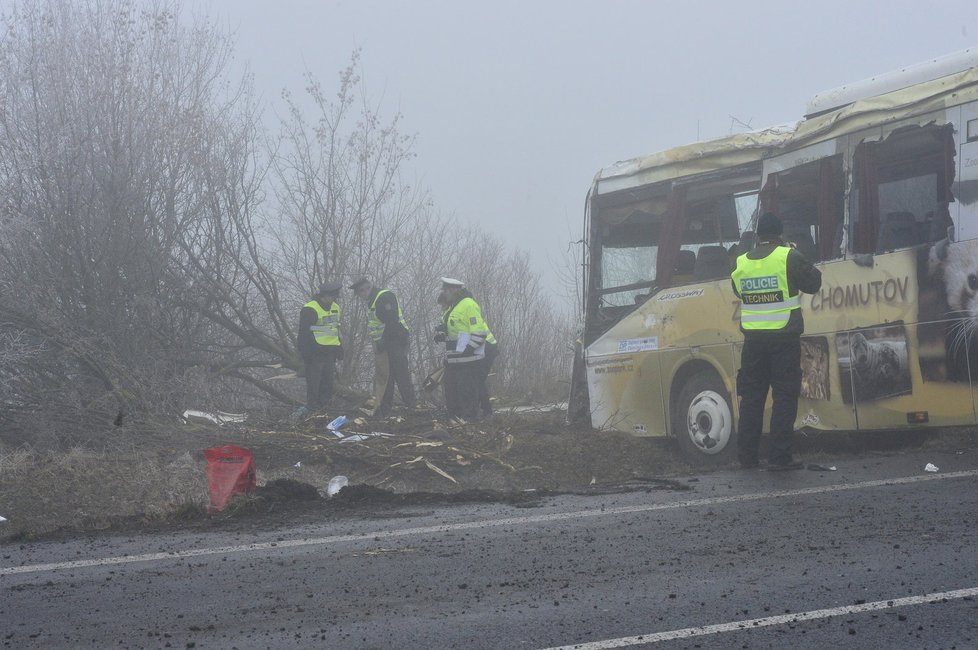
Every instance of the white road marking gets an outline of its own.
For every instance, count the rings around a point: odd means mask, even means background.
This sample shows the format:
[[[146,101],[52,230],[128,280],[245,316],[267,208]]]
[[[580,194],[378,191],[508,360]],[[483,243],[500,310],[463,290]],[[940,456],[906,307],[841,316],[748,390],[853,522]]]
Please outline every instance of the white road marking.
[[[547,648],[542,650],[609,650],[630,646],[752,629],[827,618],[844,615],[883,610],[901,607],[963,599],[978,596],[978,587],[936,593],[825,609],[724,623],[699,627],[693,627],[628,637]]]
[[[932,474],[852,483],[689,500],[667,503],[637,505],[530,516],[495,519],[355,534],[289,540],[241,545],[156,553],[7,567],[0,567],[0,576],[43,572],[97,566],[107,566],[259,551],[287,548],[328,545],[347,542],[374,541],[418,535],[550,522],[598,517],[735,503],[918,483],[928,481],[978,477],[978,469],[940,474]]]

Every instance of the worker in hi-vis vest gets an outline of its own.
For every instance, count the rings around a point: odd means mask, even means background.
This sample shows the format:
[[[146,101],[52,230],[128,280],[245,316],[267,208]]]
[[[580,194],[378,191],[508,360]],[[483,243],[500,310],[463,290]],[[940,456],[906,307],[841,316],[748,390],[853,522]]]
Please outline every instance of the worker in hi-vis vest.
[[[462,281],[451,278],[441,278],[442,289],[437,302],[445,308],[442,324],[437,328],[435,342],[445,342],[446,348],[443,382],[447,410],[450,416],[470,420],[491,416],[491,405],[487,382],[493,361],[497,355],[497,341],[484,320],[480,307]]]
[[[821,272],[797,250],[785,244],[781,237],[783,230],[781,220],[772,212],[765,212],[759,219],[755,230],[757,246],[738,257],[731,277],[734,291],[741,299],[741,329],[744,339],[740,368],[737,375],[737,392],[740,397],[740,414],[737,432],[739,462],[746,468],[757,467],[765,401],[770,389],[773,399],[768,460],[771,469],[796,469],[802,466],[792,458],[794,425],[801,388],[801,353],[800,338],[805,329],[801,311],[800,293],[815,293],[821,288]]]
[[[405,407],[412,410],[416,405],[416,396],[412,381],[409,360],[410,338],[408,329],[395,293],[389,289],[377,289],[366,278],[362,278],[349,287],[366,303],[368,310],[368,330],[374,346],[375,362],[374,391],[369,404],[360,410],[371,416],[384,417],[391,413],[395,384]]]
[[[313,412],[325,409],[333,393],[336,361],[343,358],[343,351],[340,330],[341,309],[336,301],[342,285],[335,282],[326,282],[319,289],[316,295],[300,309],[297,339],[297,348],[303,362],[306,382],[306,408]]]

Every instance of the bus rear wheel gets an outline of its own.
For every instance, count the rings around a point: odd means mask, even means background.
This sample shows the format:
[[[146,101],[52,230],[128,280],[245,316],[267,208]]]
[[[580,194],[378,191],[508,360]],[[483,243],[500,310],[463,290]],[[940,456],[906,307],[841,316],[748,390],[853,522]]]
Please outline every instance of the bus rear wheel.
[[[717,465],[731,462],[736,456],[736,436],[730,398],[719,376],[711,370],[701,370],[685,381],[672,406],[672,430],[686,459],[697,465]]]

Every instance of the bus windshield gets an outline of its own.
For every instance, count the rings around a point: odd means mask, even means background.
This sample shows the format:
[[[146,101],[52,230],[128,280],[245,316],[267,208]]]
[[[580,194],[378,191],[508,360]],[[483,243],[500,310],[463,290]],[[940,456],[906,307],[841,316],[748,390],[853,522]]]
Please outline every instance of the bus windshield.
[[[692,282],[717,279],[729,275],[732,261],[747,244],[741,241],[743,233],[751,231],[751,220],[756,216],[761,172],[760,163],[713,174],[697,183],[679,185],[668,182],[646,187],[641,193],[625,192],[600,197],[594,202],[590,241],[592,256],[591,313],[596,316],[595,327],[599,329],[623,316],[658,290]]]

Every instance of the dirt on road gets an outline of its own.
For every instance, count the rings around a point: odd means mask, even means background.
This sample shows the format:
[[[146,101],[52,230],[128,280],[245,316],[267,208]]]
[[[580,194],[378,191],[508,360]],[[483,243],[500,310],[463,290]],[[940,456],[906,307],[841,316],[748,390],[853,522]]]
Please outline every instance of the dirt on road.
[[[352,416],[337,436],[326,427],[339,412],[289,423],[288,418],[220,425],[176,420],[168,424],[126,425],[55,449],[0,443],[0,515],[8,520],[0,525],[0,541],[91,531],[125,530],[159,526],[221,525],[231,520],[264,516],[297,517],[330,501],[334,509],[399,503],[462,500],[529,501],[543,493],[586,489],[597,491],[610,484],[628,489],[654,489],[658,480],[689,470],[668,440],[642,438],[566,425],[563,412],[547,410],[499,413],[487,422],[464,424],[450,422],[436,411],[409,411],[384,420]],[[227,445],[243,446],[252,452],[257,467],[258,489],[252,497],[238,500],[220,514],[207,513],[209,498],[203,449]],[[350,485],[339,499],[324,499],[330,478],[345,475]]]
[[[0,517],[0,542],[91,533],[99,534],[161,528],[261,527],[301,522],[394,508],[408,504],[494,501],[529,507],[545,495],[569,492],[591,494],[639,490],[686,489],[690,474],[701,470],[686,463],[672,440],[598,431],[565,424],[563,411],[544,410],[497,413],[489,422],[454,424],[436,411],[411,411],[384,420],[350,416],[338,435],[326,427],[340,412],[289,422],[287,416],[220,425],[179,420],[164,424],[123,426],[56,448],[39,449],[0,441]],[[863,450],[886,453],[901,446],[974,444],[974,431],[960,429],[953,433],[907,432],[896,434],[799,436],[799,451],[803,459],[825,460]],[[257,468],[258,487],[254,494],[234,501],[220,513],[210,513],[204,448],[236,444],[252,451]],[[350,485],[333,498],[325,497],[330,478],[343,475]]]

